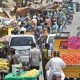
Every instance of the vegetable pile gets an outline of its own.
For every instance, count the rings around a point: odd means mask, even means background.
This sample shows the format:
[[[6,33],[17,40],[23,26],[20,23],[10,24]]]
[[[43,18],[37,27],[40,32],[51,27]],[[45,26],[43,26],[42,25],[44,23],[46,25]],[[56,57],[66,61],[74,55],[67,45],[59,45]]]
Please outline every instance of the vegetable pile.
[[[80,53],[69,53],[65,54],[62,54],[61,57],[67,65],[80,65]]]
[[[0,70],[9,70],[9,64],[6,59],[4,59],[0,58]]]
[[[38,70],[34,69],[31,70],[26,72],[23,76],[24,77],[33,77],[37,75],[38,74]]]

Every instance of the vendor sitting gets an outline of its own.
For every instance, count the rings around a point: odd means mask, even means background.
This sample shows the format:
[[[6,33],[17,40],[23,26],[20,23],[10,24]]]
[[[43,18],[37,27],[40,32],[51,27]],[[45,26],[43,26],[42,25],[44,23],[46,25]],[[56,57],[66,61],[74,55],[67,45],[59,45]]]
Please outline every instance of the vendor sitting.
[[[11,54],[10,67],[10,71],[8,72],[12,72],[12,65],[15,64],[19,64],[18,58],[15,54],[15,50],[13,49],[12,48]]]

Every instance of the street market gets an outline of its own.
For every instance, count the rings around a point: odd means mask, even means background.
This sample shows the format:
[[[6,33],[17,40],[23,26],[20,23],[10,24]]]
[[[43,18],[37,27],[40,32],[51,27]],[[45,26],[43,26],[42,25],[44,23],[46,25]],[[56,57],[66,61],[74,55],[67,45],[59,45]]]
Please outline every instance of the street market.
[[[20,0],[7,0],[7,3],[5,0],[0,3],[0,37],[0,80],[80,80],[80,34],[80,24],[78,19],[80,19],[80,2],[79,2],[76,0],[36,0],[32,1]],[[77,16],[74,15],[78,14],[77,17],[78,16],[76,20],[75,17]],[[73,27],[76,26],[75,28]],[[76,25],[77,23],[77,27]]]

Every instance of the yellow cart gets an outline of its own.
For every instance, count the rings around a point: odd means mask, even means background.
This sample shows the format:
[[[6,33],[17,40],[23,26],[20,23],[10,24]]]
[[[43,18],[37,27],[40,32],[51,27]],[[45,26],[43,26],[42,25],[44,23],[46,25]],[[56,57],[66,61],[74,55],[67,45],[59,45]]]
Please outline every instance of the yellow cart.
[[[66,36],[62,37],[59,37],[55,38],[54,43],[54,49],[52,53],[52,57],[55,55],[53,54],[55,50],[58,50],[62,56],[62,54],[73,53],[80,53],[80,49],[73,50],[69,49],[68,48],[64,46],[66,48],[62,48],[61,43],[61,41],[66,42],[68,39],[68,37],[64,37]],[[79,80],[80,80],[80,65],[75,65],[77,64],[73,65],[67,65],[65,69],[64,68],[64,72],[66,76],[66,78],[79,78]],[[43,66],[44,76],[45,78],[45,66],[48,61],[49,61],[50,57],[48,57],[48,49],[45,48],[42,55],[43,55]]]

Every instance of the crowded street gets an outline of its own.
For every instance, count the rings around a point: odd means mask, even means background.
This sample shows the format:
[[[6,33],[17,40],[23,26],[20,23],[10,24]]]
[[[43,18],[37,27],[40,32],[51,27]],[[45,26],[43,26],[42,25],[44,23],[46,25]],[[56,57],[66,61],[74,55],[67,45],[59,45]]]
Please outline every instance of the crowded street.
[[[0,80],[80,80],[80,20],[80,1],[78,0],[1,0],[0,3]]]

